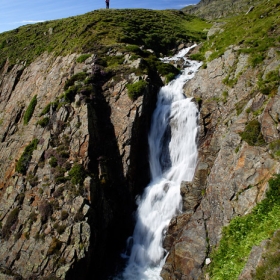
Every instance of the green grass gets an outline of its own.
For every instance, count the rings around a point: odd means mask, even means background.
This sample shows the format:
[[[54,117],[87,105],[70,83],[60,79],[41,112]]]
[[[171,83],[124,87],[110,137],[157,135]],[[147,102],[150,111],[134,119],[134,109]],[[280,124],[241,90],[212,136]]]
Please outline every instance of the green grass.
[[[130,99],[135,100],[140,96],[144,94],[145,89],[146,89],[148,84],[147,82],[143,80],[139,80],[139,81],[132,84],[127,84],[126,87],[128,91],[128,95]]]
[[[8,57],[11,64],[15,64],[18,60],[27,62],[27,65],[44,52],[54,53],[56,55],[64,55],[76,52],[83,54],[78,58],[78,62],[82,62],[88,57],[90,53],[97,53],[101,56],[106,54],[109,49],[116,45],[121,46],[128,43],[138,45],[143,45],[147,48],[151,48],[158,53],[161,52],[165,54],[182,42],[194,41],[198,42],[205,39],[206,31],[205,33],[204,28],[210,25],[196,17],[185,14],[181,11],[169,10],[160,11],[139,9],[107,10],[98,10],[82,15],[59,20],[49,21],[32,25],[23,26],[12,31],[6,32],[0,34],[0,69]]]
[[[250,121],[245,127],[244,131],[240,133],[242,140],[246,141],[249,145],[254,146],[261,146],[265,144],[265,142],[263,136],[261,132],[261,126],[257,119]]]
[[[234,218],[227,227],[224,227],[221,240],[218,248],[211,253],[212,262],[209,269],[211,280],[229,280],[238,279],[238,276],[241,272],[246,262],[251,250],[254,245],[259,245],[261,241],[271,237],[276,230],[280,228],[280,217],[279,213],[280,209],[280,174],[279,174],[269,180],[269,189],[267,193],[267,197],[254,208],[251,214],[241,217]]]
[[[37,149],[38,139],[34,139],[25,149],[23,153],[17,162],[15,168],[16,172],[18,172],[24,175],[25,175],[27,170],[29,166],[29,164],[32,158],[33,151]]]
[[[250,64],[254,67],[263,61],[266,55],[267,50],[272,47],[280,47],[280,6],[278,0],[271,0],[268,5],[266,0],[261,5],[256,5],[254,10],[247,15],[241,15],[221,20],[225,23],[221,28],[225,31],[221,33],[213,35],[207,43],[205,43],[201,51],[211,50],[213,52],[210,58],[210,60],[221,56],[230,45],[235,45],[240,47],[239,52],[250,54]]]
[[[37,95],[36,95],[31,99],[30,103],[27,108],[23,118],[24,122],[24,125],[27,125],[31,118],[34,112],[35,108],[37,104]]]
[[[254,279],[259,280],[264,280],[262,279],[271,280],[279,280],[280,278],[279,272],[280,256],[280,231],[277,231],[268,243],[266,247],[266,251],[264,255],[264,260],[261,265],[257,267],[256,272]]]

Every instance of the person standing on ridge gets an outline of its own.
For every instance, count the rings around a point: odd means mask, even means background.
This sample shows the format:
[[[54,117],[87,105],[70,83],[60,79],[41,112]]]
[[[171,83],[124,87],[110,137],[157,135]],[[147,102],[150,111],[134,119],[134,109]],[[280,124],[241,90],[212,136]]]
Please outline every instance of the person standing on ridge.
[[[109,0],[105,0],[106,5],[106,9],[109,9]]]

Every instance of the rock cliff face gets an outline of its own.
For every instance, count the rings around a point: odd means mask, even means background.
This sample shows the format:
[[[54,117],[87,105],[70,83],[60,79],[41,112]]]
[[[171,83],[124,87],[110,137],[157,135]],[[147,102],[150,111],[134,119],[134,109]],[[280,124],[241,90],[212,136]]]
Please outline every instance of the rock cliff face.
[[[193,14],[200,17],[211,20],[213,19],[222,18],[232,15],[240,14],[245,13],[249,11],[254,8],[254,6],[260,2],[262,1],[242,0],[222,0],[224,1],[216,0],[202,0],[196,5],[191,5],[184,8],[183,10],[188,13]]]
[[[277,71],[279,79],[279,57],[274,49],[269,50],[266,59],[260,67],[252,68],[249,64],[247,55],[239,54],[238,47],[231,46],[222,56],[208,63],[206,68],[199,70],[194,79],[188,82],[185,87],[185,94],[193,97],[197,100],[200,111],[199,160],[193,183],[183,183],[181,187],[184,209],[183,213],[171,221],[165,244],[169,254],[161,274],[164,279],[198,279],[203,278],[203,269],[210,250],[218,244],[221,238],[222,227],[228,224],[232,218],[249,213],[256,204],[264,198],[268,179],[274,174],[280,172],[280,161],[272,155],[268,144],[280,139],[280,88],[271,96],[262,94],[257,85],[260,76],[265,79],[266,74],[272,71]],[[266,141],[261,145],[250,145],[242,139],[241,134],[254,118],[260,123],[262,138]],[[226,85],[225,81],[227,77],[234,79],[238,77],[235,84],[231,87]],[[247,271],[256,266],[257,262],[248,266]]]
[[[0,72],[0,164],[0,219],[1,223],[0,248],[0,279],[33,279],[53,277],[52,279],[86,279],[93,274],[99,279],[107,279],[118,252],[123,246],[126,237],[131,233],[131,213],[134,208],[134,196],[145,186],[149,179],[147,156],[147,133],[158,90],[158,82],[151,78],[150,85],[146,87],[144,95],[133,101],[128,97],[125,85],[140,78],[149,79],[147,75],[142,77],[135,75],[131,69],[130,74],[116,73],[103,73],[94,53],[83,63],[77,63],[78,53],[63,57],[55,57],[46,53],[27,66],[22,63],[12,66],[7,62]],[[87,93],[84,81],[70,79],[82,73],[86,73],[91,91]],[[125,68],[138,68],[127,59]],[[79,90],[72,95],[72,84]]]

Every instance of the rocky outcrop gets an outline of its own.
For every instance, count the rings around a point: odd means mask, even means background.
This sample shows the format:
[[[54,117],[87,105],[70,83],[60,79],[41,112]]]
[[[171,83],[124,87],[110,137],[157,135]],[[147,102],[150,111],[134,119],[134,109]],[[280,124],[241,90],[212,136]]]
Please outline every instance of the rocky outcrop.
[[[254,6],[262,1],[242,0],[225,0],[221,1],[217,0],[202,0],[196,5],[191,5],[184,8],[183,11],[209,20],[221,18],[224,18],[231,15],[244,14],[244,15],[248,13],[254,9]]]
[[[152,80],[144,94],[134,101],[128,97],[125,85],[140,78],[149,80],[148,76],[139,77],[129,70],[129,74],[106,72],[98,64],[95,53],[91,55],[85,62],[77,63],[78,54],[72,54],[65,57],[55,57],[46,53],[27,66],[23,63],[11,66],[8,61],[0,73],[0,165],[0,219],[1,223],[0,248],[0,277],[19,277],[16,279],[37,279],[43,277],[54,277],[51,279],[86,279],[93,274],[100,279],[106,279],[113,268],[113,263],[131,230],[131,213],[134,208],[134,197],[143,187],[149,179],[147,153],[147,142],[145,136],[148,130],[152,111],[155,105],[158,82]],[[70,80],[82,73],[89,81],[82,79]],[[129,69],[131,61],[122,67]],[[135,174],[141,178],[136,183]],[[31,103],[35,100],[34,105],[32,110]]]
[[[199,161],[193,182],[183,183],[181,189],[183,197],[183,213],[171,221],[165,244],[166,248],[169,252],[161,274],[164,279],[200,279],[205,262],[210,251],[217,246],[220,240],[223,226],[228,225],[232,218],[249,213],[256,204],[264,198],[268,179],[275,173],[280,173],[280,163],[271,153],[269,149],[269,143],[280,139],[279,122],[279,103],[280,95],[276,94],[271,96],[263,95],[257,86],[258,76],[262,75],[265,78],[267,72],[278,70],[279,59],[275,56],[269,54],[261,67],[253,68],[249,65],[248,56],[238,53],[238,47],[231,46],[221,57],[207,63],[207,68],[200,69],[194,78],[185,85],[185,94],[196,99],[200,107],[199,159]],[[241,136],[246,126],[253,120],[257,120],[261,127],[261,132],[265,142],[260,146],[249,145]],[[227,79],[234,79],[238,77],[232,86],[227,86]],[[273,48],[268,53],[274,53]]]

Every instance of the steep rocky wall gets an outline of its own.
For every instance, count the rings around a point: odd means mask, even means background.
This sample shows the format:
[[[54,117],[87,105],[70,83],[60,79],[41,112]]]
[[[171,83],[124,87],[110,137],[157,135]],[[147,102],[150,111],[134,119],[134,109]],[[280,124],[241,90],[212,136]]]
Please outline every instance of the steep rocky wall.
[[[140,78],[134,74],[128,76],[118,73],[114,75],[98,72],[94,54],[83,63],[77,63],[78,53],[63,57],[54,57],[48,54],[44,54],[28,66],[21,63],[11,67],[8,61],[0,73],[0,219],[0,277],[17,277],[21,279],[35,279],[52,276],[61,279],[87,279],[94,274],[100,279],[107,278],[118,254],[131,230],[131,213],[134,208],[133,198],[149,179],[147,156],[147,143],[145,135],[148,130],[150,117],[156,101],[157,86],[147,86],[145,94],[134,101],[128,98],[125,85]],[[94,93],[87,97],[81,92],[76,94],[70,102],[63,97],[65,82],[79,72],[100,75],[100,79],[93,84]],[[24,124],[24,119],[32,98],[36,98],[37,103],[28,124]],[[138,176],[142,179],[137,181],[134,176]],[[128,61],[126,68],[131,68]],[[49,110],[42,111],[49,105]]]
[[[268,185],[267,181],[274,174],[280,172],[280,164],[278,159],[273,156],[269,148],[269,143],[280,139],[280,89],[270,96],[261,93],[258,86],[258,80],[261,75],[265,79],[266,74],[272,71],[279,71],[279,57],[274,49],[270,49],[265,60],[261,66],[253,68],[249,65],[248,56],[238,53],[238,47],[231,46],[224,55],[208,63],[206,68],[199,70],[194,79],[188,82],[185,87],[185,95],[194,97],[198,103],[200,111],[199,160],[193,183],[182,183],[181,190],[183,201],[183,213],[171,221],[165,244],[169,254],[161,274],[164,279],[199,279],[210,251],[218,244],[221,237],[222,227],[228,224],[233,217],[247,214],[264,196]],[[260,146],[251,146],[241,138],[240,133],[244,131],[246,124],[255,118],[260,124],[265,144]],[[235,80],[237,81],[231,87],[225,84],[227,79]]]

